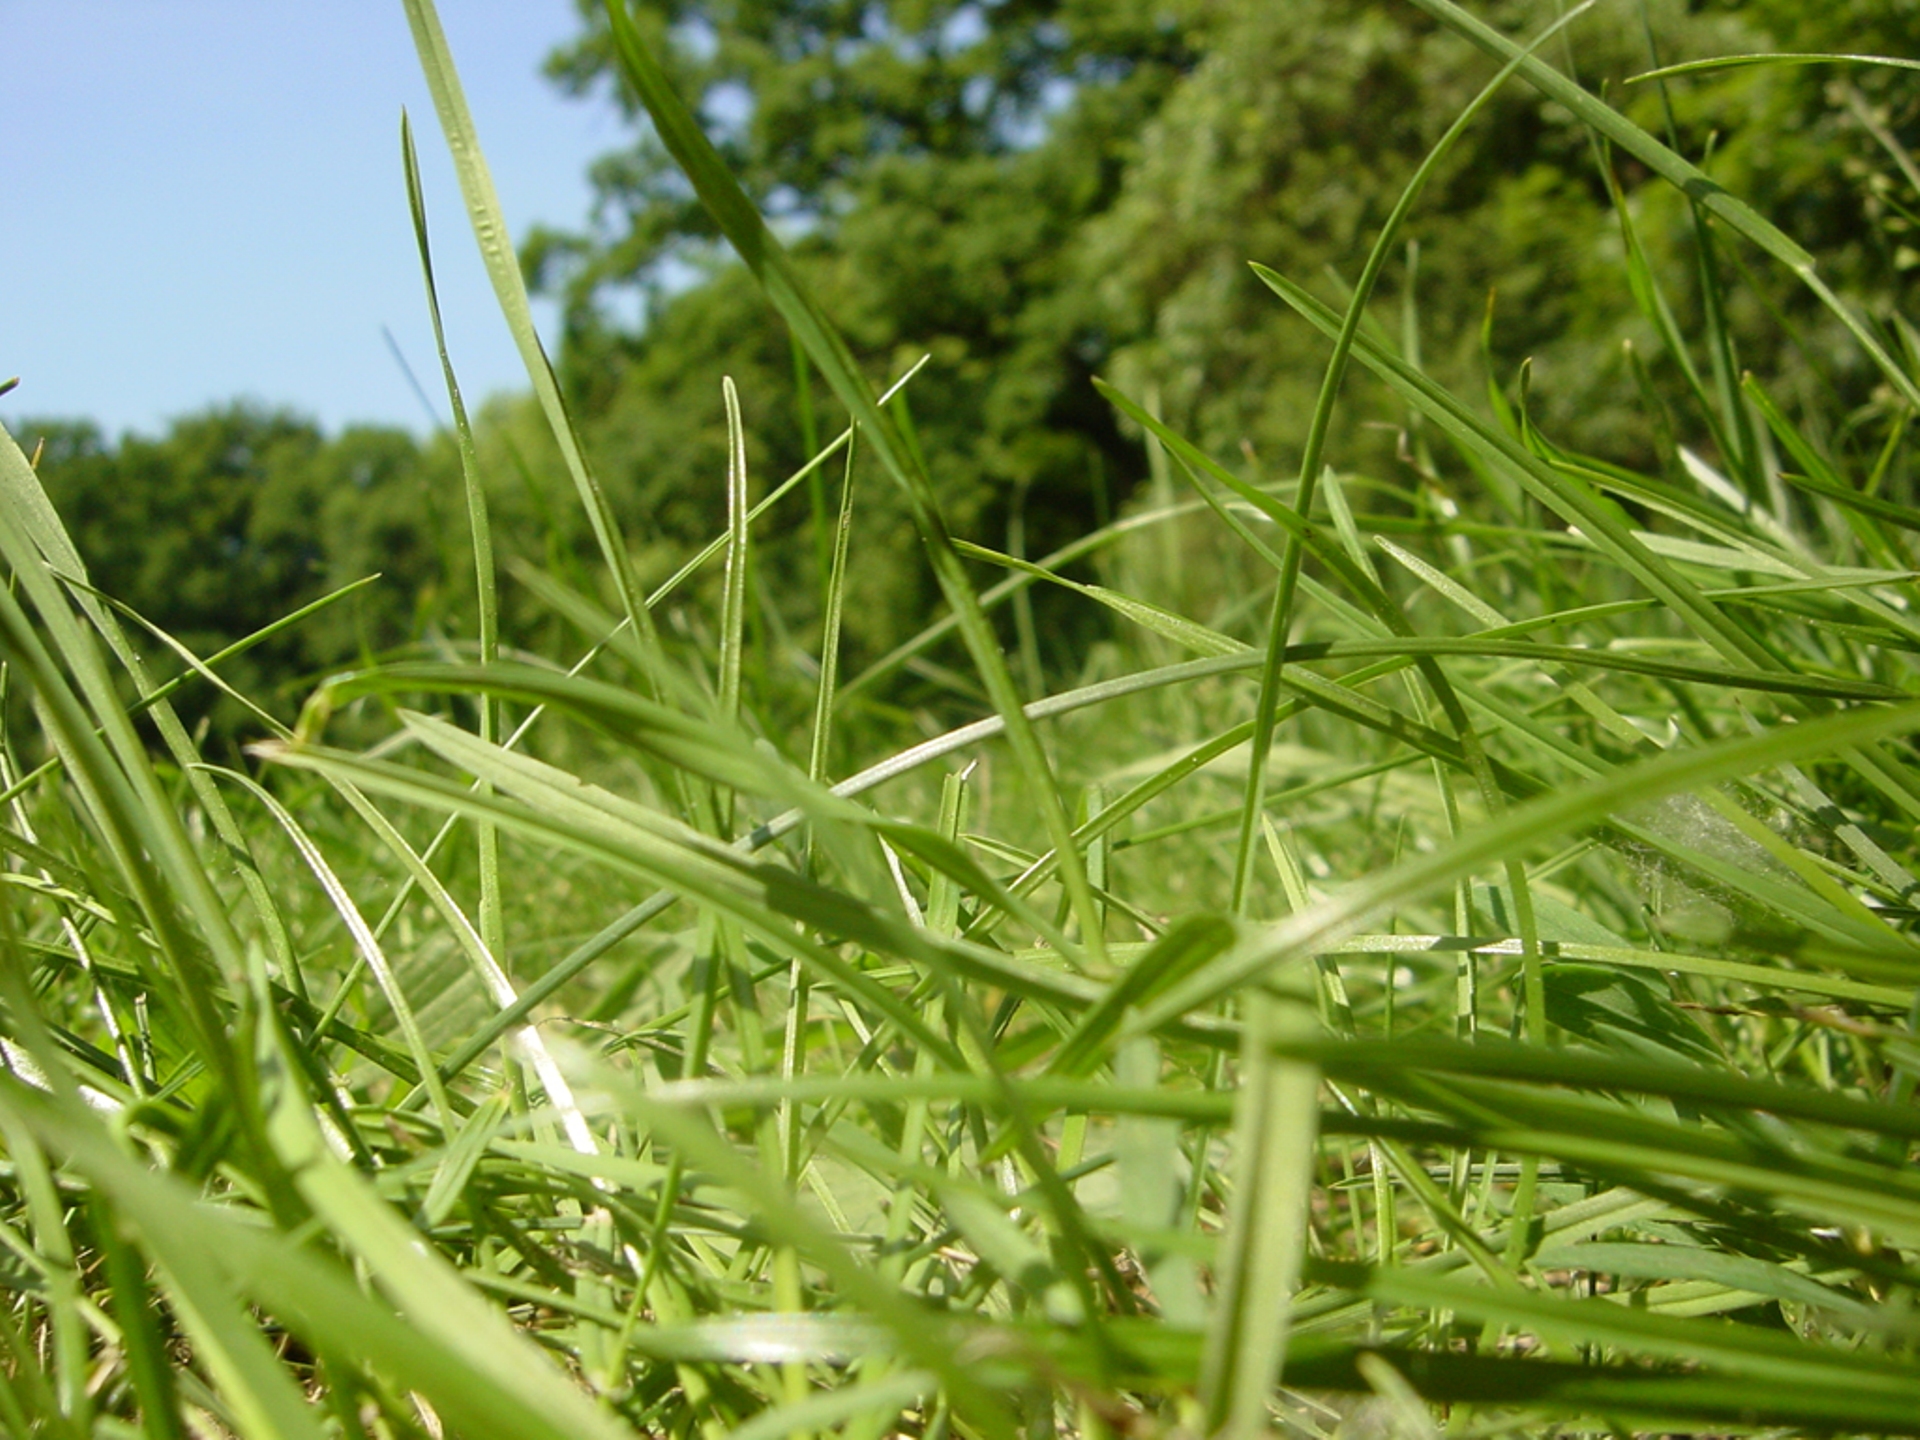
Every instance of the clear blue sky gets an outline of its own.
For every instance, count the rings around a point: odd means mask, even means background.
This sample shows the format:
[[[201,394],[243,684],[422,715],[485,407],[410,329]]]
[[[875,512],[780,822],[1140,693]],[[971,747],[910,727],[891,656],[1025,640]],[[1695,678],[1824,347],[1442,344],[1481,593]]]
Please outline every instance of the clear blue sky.
[[[469,402],[525,382],[481,269],[398,0],[0,0],[0,351],[0,379],[19,375],[20,388],[0,399],[0,417],[89,416],[110,432],[159,433],[168,417],[238,397],[294,407],[333,429],[357,420],[425,429],[426,418],[381,337],[387,325],[436,404],[443,405],[399,164],[398,115],[408,108],[421,154],[440,291],[457,369]],[[588,162],[626,138],[609,99],[570,100],[537,73],[547,51],[578,29],[573,0],[440,0],[441,16],[515,237],[536,222],[578,229],[589,216]]]

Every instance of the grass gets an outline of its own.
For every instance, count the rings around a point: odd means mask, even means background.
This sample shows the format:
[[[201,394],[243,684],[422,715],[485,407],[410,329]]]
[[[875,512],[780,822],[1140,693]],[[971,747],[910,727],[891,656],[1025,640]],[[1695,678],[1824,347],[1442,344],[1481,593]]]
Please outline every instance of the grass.
[[[946,534],[899,387],[878,397],[615,5],[619,58],[666,143],[851,419],[813,465],[759,499],[731,385],[727,531],[646,597],[540,350],[474,129],[429,0],[406,5],[478,241],[603,554],[605,595],[517,575],[582,637],[577,653],[533,658],[496,633],[488,523],[451,357],[442,356],[467,468],[482,640],[472,655],[377,666],[328,681],[289,730],[263,712],[258,776],[207,765],[166,700],[180,684],[223,684],[207,662],[158,675],[147,636],[94,590],[22,452],[0,447],[0,657],[34,720],[0,747],[4,1038],[0,1099],[0,1430],[52,1436],[926,1436],[1920,1434],[1916,879],[1920,712],[1906,425],[1916,381],[1789,239],[1647,133],[1443,0],[1413,0],[1589,125],[1696,201],[1699,244],[1754,243],[1842,316],[1887,379],[1878,454],[1830,454],[1771,401],[1763,383],[1705,385],[1623,205],[1623,285],[1669,348],[1697,449],[1656,475],[1559,449],[1504,387],[1475,403],[1438,386],[1359,318],[1417,205],[1416,175],[1343,314],[1271,269],[1259,276],[1334,347],[1298,482],[1223,465],[1111,390],[1179,485],[1064,553],[1029,562]],[[878,673],[841,677],[837,619],[862,490],[897,484],[912,502],[950,614],[882,664],[971,665],[991,712],[957,730],[885,741],[857,714]],[[807,481],[828,621],[813,655],[753,614],[756,519]],[[1002,655],[998,614],[1041,583],[1108,611],[1114,634],[1055,695],[1025,696]],[[1391,477],[1346,474],[1322,448],[1352,360],[1406,400],[1412,463]],[[328,743],[344,710],[390,737],[363,751]],[[725,571],[710,613],[676,594],[704,563]],[[408,132],[404,156],[431,304],[431,247]],[[803,708],[811,725],[775,734],[762,717]]]

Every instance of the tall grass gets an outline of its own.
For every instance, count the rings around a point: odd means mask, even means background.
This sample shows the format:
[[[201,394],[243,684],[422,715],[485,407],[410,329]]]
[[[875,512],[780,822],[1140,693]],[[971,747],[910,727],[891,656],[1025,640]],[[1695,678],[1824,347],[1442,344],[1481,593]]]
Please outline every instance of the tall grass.
[[[1562,450],[1529,423],[1525,378],[1476,402],[1443,389],[1363,319],[1371,286],[1418,220],[1416,174],[1341,313],[1273,269],[1259,276],[1334,347],[1299,474],[1274,477],[1199,451],[1128,394],[1106,392],[1183,485],[1060,554],[1029,562],[946,533],[899,386],[877,395],[614,1],[619,61],[660,134],[851,420],[805,471],[767,489],[740,439],[742,397],[713,377],[731,429],[726,532],[647,596],[541,351],[476,134],[430,0],[405,0],[473,229],[603,554],[605,593],[516,576],[581,635],[577,653],[532,658],[496,632],[486,508],[451,356],[442,361],[462,439],[481,612],[475,651],[336,676],[287,730],[261,711],[260,775],[205,764],[166,697],[219,671],[151,638],[92,588],[25,455],[0,446],[0,655],[34,722],[2,745],[0,1430],[54,1436],[1241,1435],[1920,1434],[1916,880],[1920,713],[1906,421],[1920,394],[1896,351],[1824,286],[1813,258],[1647,132],[1446,0],[1413,3],[1501,62],[1489,85],[1528,82],[1693,200],[1699,245],[1756,244],[1839,314],[1886,377],[1877,451],[1836,453],[1798,428],[1761,383],[1703,384],[1691,350],[1731,355],[1724,333],[1684,334],[1622,199],[1623,281],[1683,381],[1666,402],[1697,438],[1657,475]],[[838,620],[863,491],[904,489],[951,613],[882,665],[971,662],[992,711],[955,730],[882,744],[846,722],[879,672],[842,677]],[[808,480],[817,525],[837,471],[840,519],[817,538],[826,622],[813,655],[756,612],[755,521]],[[1114,635],[1055,694],[1022,694],[995,613],[1037,583],[1105,609]],[[1417,440],[1401,473],[1356,476],[1323,448],[1352,361],[1404,398]],[[345,709],[390,733],[370,750],[328,744]],[[427,216],[407,134],[406,172],[435,321]],[[679,591],[703,564],[724,570],[711,612]],[[809,726],[769,731],[800,687]]]

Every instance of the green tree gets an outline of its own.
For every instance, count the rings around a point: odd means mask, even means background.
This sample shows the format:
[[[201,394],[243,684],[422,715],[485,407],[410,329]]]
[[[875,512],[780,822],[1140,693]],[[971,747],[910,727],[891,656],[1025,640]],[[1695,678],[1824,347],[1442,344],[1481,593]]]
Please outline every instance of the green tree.
[[[1076,232],[1115,198],[1131,140],[1198,55],[1203,7],[1106,0],[802,5],[771,3],[654,6],[645,15],[747,186],[786,232],[878,379],[899,373],[928,351],[936,358],[909,395],[932,471],[955,523],[999,539],[1016,499],[1027,495],[1036,548],[1080,530],[1107,476],[1133,468],[1138,456],[1087,382],[1109,347],[1096,295],[1072,284]],[[535,278],[566,297],[565,376],[641,532],[681,546],[714,533],[724,464],[717,375],[733,373],[749,405],[756,471],[776,478],[804,459],[803,424],[795,409],[789,343],[750,285],[714,252],[711,227],[644,126],[634,146],[595,167],[604,225],[586,237],[536,236],[526,254]],[[931,601],[904,514],[883,494],[868,497],[852,639],[882,646],[919,623]],[[608,71],[605,31],[591,18],[587,34],[551,66],[566,83],[584,91]],[[648,317],[642,329],[622,328],[607,297],[623,285],[639,289]]]
[[[1120,317],[1108,374],[1135,395],[1157,394],[1169,418],[1219,456],[1243,458],[1250,479],[1291,481],[1328,346],[1249,274],[1245,261],[1257,258],[1340,303],[1388,208],[1423,154],[1492,71],[1487,57],[1434,30],[1411,5],[1296,0],[1288,6],[1230,5],[1206,61],[1180,84],[1147,131],[1118,203],[1088,226],[1090,264]],[[1706,257],[1683,198],[1621,157],[1600,154],[1571,117],[1516,83],[1500,97],[1435,174],[1406,231],[1419,244],[1388,270],[1373,313],[1439,381],[1470,395],[1491,381],[1526,405],[1545,434],[1574,449],[1682,480],[1675,439],[1736,474],[1740,457],[1712,445],[1701,417],[1643,401],[1626,343],[1651,372],[1651,394],[1684,396],[1678,360],[1638,308],[1621,264],[1622,232],[1602,166],[1612,170],[1699,373],[1714,374],[1702,259],[1728,277],[1726,376],[1749,371],[1814,434],[1871,462],[1891,406],[1877,373],[1796,278],[1714,229]],[[1811,251],[1848,299],[1890,326],[1908,288],[1894,161],[1856,112],[1868,108],[1893,144],[1920,139],[1897,72],[1819,67],[1727,70],[1657,86],[1627,82],[1658,62],[1777,48],[1902,50],[1895,2],[1850,7],[1618,5],[1591,11],[1545,53],[1761,208]],[[1353,372],[1330,457],[1385,487],[1355,490],[1364,508],[1471,506],[1474,476],[1425,471],[1416,422],[1381,386]],[[1539,30],[1552,5],[1473,5],[1516,36]],[[1187,564],[1220,563],[1217,550]]]
[[[298,415],[238,404],[178,419],[160,439],[129,434],[113,445],[90,423],[27,421],[18,430],[28,447],[40,446],[39,473],[88,564],[92,582],[200,656],[210,655],[352,580],[379,572],[383,580],[228,663],[224,673],[244,694],[289,707],[318,673],[404,642],[421,631],[420,602],[431,604],[445,572],[439,540],[458,513],[438,514],[421,447],[403,431],[356,426],[331,441]],[[182,700],[185,711],[239,734],[253,734],[258,724],[204,690]],[[171,674],[179,664],[157,641],[151,648],[159,673]]]
[[[1220,0],[1220,4],[818,4],[676,0],[642,12],[747,188],[780,223],[876,377],[930,351],[935,361],[910,394],[931,466],[958,526],[996,543],[1023,496],[1035,549],[1081,530],[1148,468],[1087,382],[1100,371],[1162,407],[1218,454],[1246,456],[1263,479],[1289,479],[1325,350],[1248,273],[1257,258],[1338,296],[1416,163],[1493,68],[1402,0]],[[1513,83],[1436,176],[1410,228],[1419,259],[1389,275],[1378,313],[1420,343],[1423,361],[1453,385],[1479,385],[1481,324],[1493,299],[1493,373],[1504,386],[1533,358],[1535,412],[1567,442],[1650,464],[1658,427],[1642,409],[1620,342],[1669,367],[1620,280],[1620,235],[1593,140],[1570,117]],[[757,463],[772,473],[801,458],[783,335],[733,267],[651,135],[639,121],[636,144],[596,167],[600,224],[586,236],[537,236],[526,254],[535,277],[567,300],[565,373],[637,527],[680,543],[713,531],[723,464],[716,375],[733,372],[748,397]],[[1911,269],[1890,156],[1848,100],[1856,88],[1887,137],[1915,139],[1899,85],[1869,71],[1744,70],[1669,86],[1675,140],[1825,256],[1844,289],[1887,318]],[[1547,53],[1648,123],[1666,128],[1660,91],[1624,82],[1652,64],[1757,48],[1898,49],[1911,32],[1912,0],[1860,0],[1830,7],[1650,0],[1595,9]],[[1761,268],[1729,316],[1736,357],[1790,398],[1819,391],[1871,409],[1873,379],[1787,278]],[[898,515],[872,522],[857,638],[882,645],[918,623],[929,600]],[[1665,274],[1689,274],[1696,240],[1681,203],[1628,165],[1613,166]],[[1394,476],[1402,412],[1355,380],[1340,455]],[[609,70],[598,6],[583,5],[587,32],[550,67],[575,90],[591,89]],[[1472,8],[1516,35],[1537,31],[1562,9],[1543,0],[1500,0]],[[1702,337],[1705,320],[1685,282],[1671,298],[1689,337]],[[623,327],[609,298],[629,286],[641,295],[646,323]]]

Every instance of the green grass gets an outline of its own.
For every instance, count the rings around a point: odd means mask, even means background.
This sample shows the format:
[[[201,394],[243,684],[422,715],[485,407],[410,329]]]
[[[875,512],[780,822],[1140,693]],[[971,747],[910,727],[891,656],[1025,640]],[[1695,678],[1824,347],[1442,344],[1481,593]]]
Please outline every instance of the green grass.
[[[1623,207],[1622,288],[1671,354],[1686,453],[1657,475],[1562,450],[1529,423],[1525,379],[1472,400],[1441,389],[1361,314],[1419,215],[1416,175],[1341,313],[1274,269],[1258,275],[1334,347],[1299,475],[1208,455],[1109,388],[1175,486],[1063,553],[1028,562],[946,533],[907,410],[912,376],[879,395],[668,85],[624,9],[611,10],[621,62],[658,131],[851,420],[809,468],[774,487],[752,469],[732,383],[713,378],[731,433],[726,532],[648,597],[550,374],[433,5],[406,3],[476,236],[601,550],[604,594],[528,570],[513,576],[582,637],[575,653],[531,656],[498,630],[488,515],[451,356],[441,356],[461,439],[481,611],[471,654],[369,668],[323,684],[290,730],[262,711],[257,775],[206,764],[166,697],[219,671],[154,639],[93,590],[25,455],[0,448],[0,658],[33,719],[2,746],[0,1431],[53,1436],[956,1436],[1920,1434],[1916,870],[1920,793],[1909,371],[1786,235],[1550,66],[1441,0],[1413,2],[1501,61],[1491,85],[1529,82],[1695,201],[1699,245],[1752,244],[1813,287],[1884,371],[1886,399],[1850,452],[1811,439],[1757,380],[1709,383],[1685,347],[1731,359],[1723,334],[1685,335]],[[852,516],[876,484],[907,494],[950,614],[866,674],[842,675],[838,642]],[[804,650],[755,585],[756,521],[806,482],[826,624]],[[1104,610],[1111,632],[1049,696],[1026,695],[1001,646],[1033,584]],[[1406,402],[1409,464],[1387,476],[1343,472],[1327,422],[1364,371]],[[987,699],[974,722],[929,735],[870,702],[886,670],[909,663]],[[434,315],[427,213],[406,134],[406,173]],[[363,751],[329,742],[344,711],[389,737]],[[722,570],[710,610],[679,590],[705,564]]]

